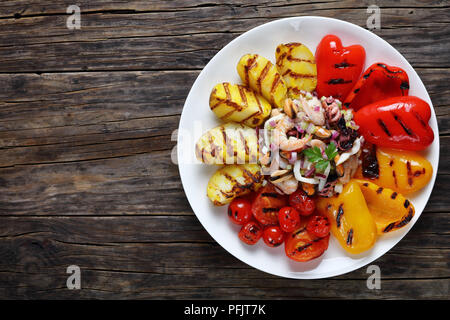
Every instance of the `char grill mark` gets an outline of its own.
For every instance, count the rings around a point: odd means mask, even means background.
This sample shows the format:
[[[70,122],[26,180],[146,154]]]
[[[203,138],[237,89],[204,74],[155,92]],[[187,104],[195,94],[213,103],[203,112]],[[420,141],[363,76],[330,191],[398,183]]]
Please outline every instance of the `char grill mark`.
[[[386,125],[383,121],[384,120],[378,119],[377,122],[382,129],[386,134],[387,136],[391,137],[391,134]]]
[[[349,247],[350,246],[352,245],[353,237],[353,229],[351,228],[348,233],[346,243]]]
[[[338,209],[338,212],[336,217],[336,221],[337,227],[340,227],[341,223],[341,220],[343,213],[344,215],[343,204],[341,204]]]

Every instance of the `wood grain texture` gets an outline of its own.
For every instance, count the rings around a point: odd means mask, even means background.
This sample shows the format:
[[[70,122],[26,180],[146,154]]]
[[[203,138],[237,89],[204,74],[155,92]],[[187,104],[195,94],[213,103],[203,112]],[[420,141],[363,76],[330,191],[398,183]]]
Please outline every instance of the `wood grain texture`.
[[[42,6],[51,12],[36,14],[37,7],[21,4],[24,11],[19,18],[6,15],[0,22],[1,34],[0,59],[0,72],[28,72],[90,70],[124,70],[201,69],[218,50],[241,33],[254,27],[277,18],[306,14],[336,17],[365,27],[367,16],[367,5],[359,1],[320,2],[314,3],[289,1],[284,4],[264,1],[260,4],[235,5],[231,4],[205,5],[193,5],[194,1],[166,1],[165,7],[152,1],[145,3],[121,3],[116,11],[111,8],[117,5],[95,4],[90,1],[81,1],[82,23],[81,30],[67,30],[66,25],[65,5]],[[450,61],[444,43],[449,41],[449,11],[442,6],[442,2],[432,1],[426,4],[418,2],[407,5],[407,0],[401,5],[392,6],[392,1],[386,1],[381,29],[377,33],[399,50],[414,66],[449,67]],[[415,39],[420,39],[421,50],[417,50],[418,44]],[[107,6],[102,10],[98,9],[103,5]],[[16,50],[20,45],[20,55]]]
[[[218,299],[222,298],[241,299],[361,298],[376,299],[449,299],[449,202],[450,173],[449,88],[444,79],[450,78],[450,14],[448,1],[376,1],[382,11],[381,30],[374,31],[403,54],[417,71],[429,92],[437,115],[440,133],[441,156],[436,184],[424,213],[408,235],[388,253],[374,262],[382,269],[382,290],[368,290],[366,267],[335,278],[309,281],[294,281],[269,275],[249,267],[229,254],[210,237],[194,215],[184,194],[176,165],[170,161],[173,147],[172,133],[177,128],[184,102],[191,86],[206,63],[227,43],[248,29],[278,18],[301,15],[319,15],[342,19],[364,27],[368,16],[366,9],[373,1],[210,1],[206,0],[98,1],[80,0],[82,29],[73,31],[66,28],[66,9],[73,1],[13,0],[0,3],[0,182],[0,298],[61,298]],[[66,268],[72,264],[80,266],[82,273],[82,290],[68,290]]]

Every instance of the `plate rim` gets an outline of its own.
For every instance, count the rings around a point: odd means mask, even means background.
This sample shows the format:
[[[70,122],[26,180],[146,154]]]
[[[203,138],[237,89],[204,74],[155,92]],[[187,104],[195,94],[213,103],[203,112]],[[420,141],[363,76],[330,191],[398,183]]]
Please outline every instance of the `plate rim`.
[[[388,42],[376,34],[360,26],[347,21],[334,18],[318,16],[310,16],[295,16],[276,19],[267,22],[254,27],[242,33],[233,39],[220,49],[208,62],[202,69],[194,81],[185,100],[179,122],[177,137],[177,141],[180,141],[181,129],[183,117],[186,111],[186,106],[197,82],[209,65],[213,64],[223,50],[251,32],[255,32],[259,29],[267,26],[271,24],[281,23],[290,21],[307,19],[318,20],[330,20],[355,27],[361,32],[368,32],[394,49],[396,55],[408,65],[417,77],[424,88],[426,96],[431,103],[432,119],[436,120],[436,126],[437,134],[433,142],[436,146],[436,169],[433,165],[433,174],[429,184],[433,184],[427,197],[426,198],[424,207],[418,215],[416,219],[410,222],[409,229],[405,232],[396,236],[397,238],[389,248],[373,256],[370,256],[369,261],[364,260],[357,262],[350,266],[345,268],[345,271],[338,269],[333,272],[323,272],[319,274],[312,274],[299,271],[293,271],[288,274],[283,274],[258,267],[247,261],[243,260],[219,242],[211,232],[206,227],[203,221],[195,211],[187,192],[185,182],[180,164],[177,164],[184,193],[188,201],[195,216],[205,230],[214,240],[218,244],[227,252],[240,261],[257,270],[280,277],[299,280],[306,279],[323,279],[343,275],[359,269],[372,263],[387,253],[399,243],[411,230],[425,209],[428,203],[434,188],[438,170],[440,157],[440,145],[439,126],[431,98],[425,85],[416,71],[405,57],[393,46]],[[177,157],[180,158],[180,149],[177,149]]]

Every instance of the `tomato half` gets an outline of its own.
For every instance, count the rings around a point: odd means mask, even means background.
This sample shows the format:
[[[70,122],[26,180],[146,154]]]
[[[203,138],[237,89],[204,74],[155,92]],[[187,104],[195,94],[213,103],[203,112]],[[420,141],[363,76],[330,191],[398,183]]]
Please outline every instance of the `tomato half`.
[[[308,222],[307,227],[307,231],[311,234],[317,237],[324,237],[328,235],[330,231],[330,223],[327,217],[318,215],[313,215]]]
[[[330,236],[329,234],[324,237],[317,237],[309,233],[305,227],[303,227],[287,235],[285,241],[285,252],[288,257],[296,261],[305,262],[311,260],[320,256],[327,250]]]
[[[230,204],[228,208],[228,215],[230,219],[233,223],[238,225],[242,225],[250,221],[252,217],[251,209],[252,205],[251,202],[246,199],[242,198],[235,198]]]
[[[290,206],[294,207],[299,213],[301,215],[305,216],[309,215],[313,213],[315,209],[315,204],[314,199],[308,196],[303,190],[299,189],[293,193],[289,196],[289,202]]]
[[[252,204],[252,213],[257,221],[264,225],[276,225],[278,222],[278,213],[281,208],[287,205],[288,201],[287,196],[277,193],[274,186],[272,184],[268,184],[260,190],[258,194]]]

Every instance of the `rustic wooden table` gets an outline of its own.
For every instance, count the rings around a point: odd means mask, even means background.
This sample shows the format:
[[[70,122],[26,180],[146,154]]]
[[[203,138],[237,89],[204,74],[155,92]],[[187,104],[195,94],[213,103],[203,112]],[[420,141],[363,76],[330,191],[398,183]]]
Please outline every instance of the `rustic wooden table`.
[[[0,3],[0,298],[17,298],[52,299],[57,298],[264,299],[335,298],[415,299],[420,298],[449,299],[449,227],[450,200],[447,194],[450,183],[449,87],[446,81],[450,76],[450,1],[301,1],[213,1],[209,0],[89,1],[9,0]],[[177,128],[184,101],[193,82],[206,63],[228,42],[253,27],[282,17],[314,15],[338,18],[366,27],[367,6],[373,3],[381,7],[381,29],[373,31],[389,42],[405,56],[420,75],[432,98],[440,127],[441,156],[438,177],[428,205],[414,228],[396,247],[374,262],[381,270],[381,290],[367,289],[367,268],[329,279],[294,281],[273,276],[251,268],[225,251],[205,231],[193,213],[183,192],[177,167],[169,160],[172,148],[171,133]],[[68,30],[66,8],[75,3],[81,8],[81,29]],[[66,286],[68,265],[81,267],[81,290],[69,290]]]

